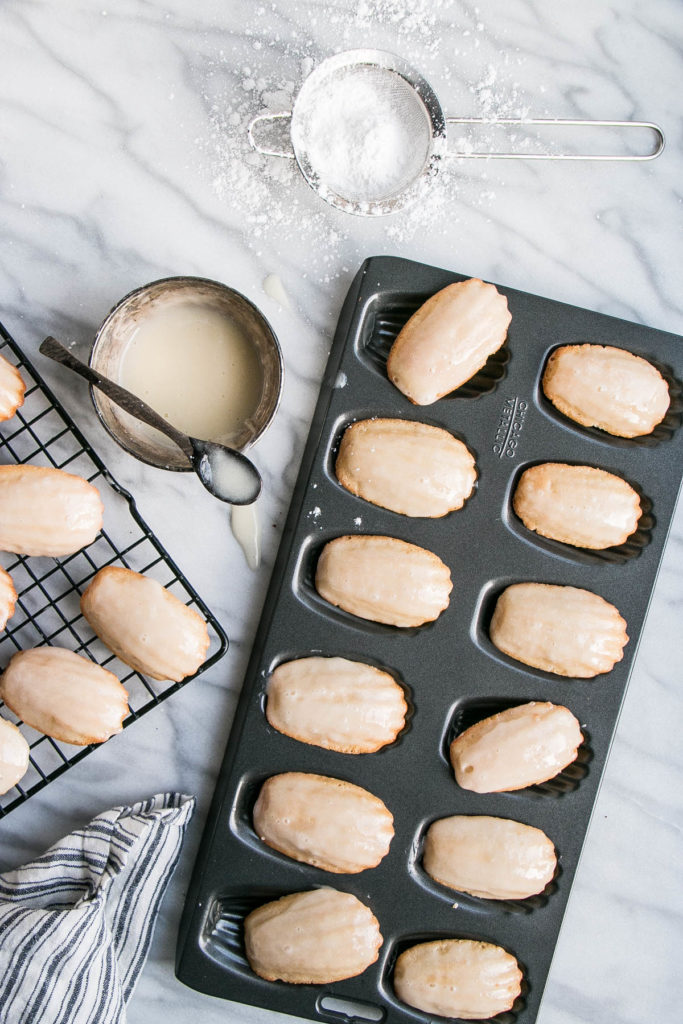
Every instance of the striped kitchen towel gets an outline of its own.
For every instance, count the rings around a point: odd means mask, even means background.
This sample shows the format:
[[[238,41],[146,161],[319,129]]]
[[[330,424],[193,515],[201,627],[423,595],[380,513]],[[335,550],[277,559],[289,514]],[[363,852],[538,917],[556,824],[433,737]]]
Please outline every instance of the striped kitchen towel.
[[[118,807],[98,815],[84,828],[73,832],[32,863],[0,876],[0,1024],[125,1024],[125,1008],[146,959],[160,902],[179,858],[183,837],[196,803],[193,797],[168,792],[128,807]]]

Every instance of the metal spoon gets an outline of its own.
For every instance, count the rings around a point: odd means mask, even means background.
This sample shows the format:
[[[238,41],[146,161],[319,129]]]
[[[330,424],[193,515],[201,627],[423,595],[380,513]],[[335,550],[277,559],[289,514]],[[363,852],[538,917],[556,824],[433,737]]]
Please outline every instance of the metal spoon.
[[[182,450],[205,487],[220,500],[235,505],[249,505],[256,500],[261,490],[262,482],[259,472],[250,460],[243,454],[225,445],[188,436],[179,431],[139,398],[79,360],[64,346],[53,337],[48,337],[41,343],[39,352],[74,371],[103,392],[112,401],[132,416],[165,434]]]

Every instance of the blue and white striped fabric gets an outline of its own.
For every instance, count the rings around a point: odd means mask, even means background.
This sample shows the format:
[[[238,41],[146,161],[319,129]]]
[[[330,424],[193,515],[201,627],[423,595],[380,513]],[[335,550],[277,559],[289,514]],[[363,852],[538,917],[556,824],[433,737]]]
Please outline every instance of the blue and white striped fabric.
[[[0,1024],[125,1024],[125,1008],[146,959],[160,902],[176,865],[186,828],[196,804],[193,797],[170,793],[158,795],[130,807],[118,807],[97,816],[90,824],[64,838],[37,860],[14,871],[0,875]]]

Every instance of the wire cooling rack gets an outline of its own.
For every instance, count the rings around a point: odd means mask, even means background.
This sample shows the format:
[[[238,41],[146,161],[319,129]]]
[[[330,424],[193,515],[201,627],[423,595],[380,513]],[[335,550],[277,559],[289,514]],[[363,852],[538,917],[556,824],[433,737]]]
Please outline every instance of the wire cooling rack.
[[[15,651],[41,645],[65,646],[114,672],[128,692],[130,713],[122,724],[126,728],[224,656],[228,643],[226,633],[138,513],[133,497],[117,483],[83,435],[6,330],[0,323],[0,353],[19,370],[26,385],[25,404],[0,428],[0,461],[52,466],[82,476],[97,487],[105,507],[104,518],[105,528],[90,546],[66,558],[3,556],[3,565],[12,577],[18,596],[16,610],[0,639],[0,665],[3,669]],[[98,570],[108,565],[121,565],[156,579],[185,604],[197,610],[207,622],[211,637],[210,654],[197,673],[179,682],[149,680],[120,661],[96,637],[80,613],[80,595]],[[0,818],[35,794],[99,746],[77,747],[47,737],[25,725],[0,701],[0,713],[19,727],[30,745],[30,767],[20,783],[0,798]]]

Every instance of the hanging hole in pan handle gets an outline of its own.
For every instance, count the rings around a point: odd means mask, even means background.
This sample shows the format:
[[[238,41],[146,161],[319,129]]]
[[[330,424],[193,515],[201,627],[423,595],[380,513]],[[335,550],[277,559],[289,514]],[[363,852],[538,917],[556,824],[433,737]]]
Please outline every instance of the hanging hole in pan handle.
[[[261,144],[256,137],[262,126],[279,122],[283,125],[285,121],[291,122],[292,112],[287,110],[282,112],[257,115],[249,122],[247,135],[250,145],[257,152],[263,155],[289,159],[294,159],[295,155],[289,140],[289,130],[287,134],[287,140],[288,148],[284,149]]]
[[[385,1008],[369,1002],[340,997],[327,993],[318,998],[316,1005],[316,1012],[320,1015],[350,1024],[381,1024],[386,1015]]]
[[[477,126],[529,129],[540,129],[534,134],[542,140],[544,133],[548,130],[552,140],[552,129],[576,128],[581,129],[592,128],[611,129],[621,133],[634,129],[650,133],[653,137],[651,150],[642,153],[568,152],[527,152],[522,149],[504,151],[493,148],[482,151],[466,148],[460,150],[449,148],[446,156],[462,159],[566,160],[615,161],[645,161],[654,159],[661,154],[665,146],[665,137],[661,128],[653,122],[605,120],[539,118],[485,118],[467,117],[459,118],[447,117],[446,124],[468,127]]]

